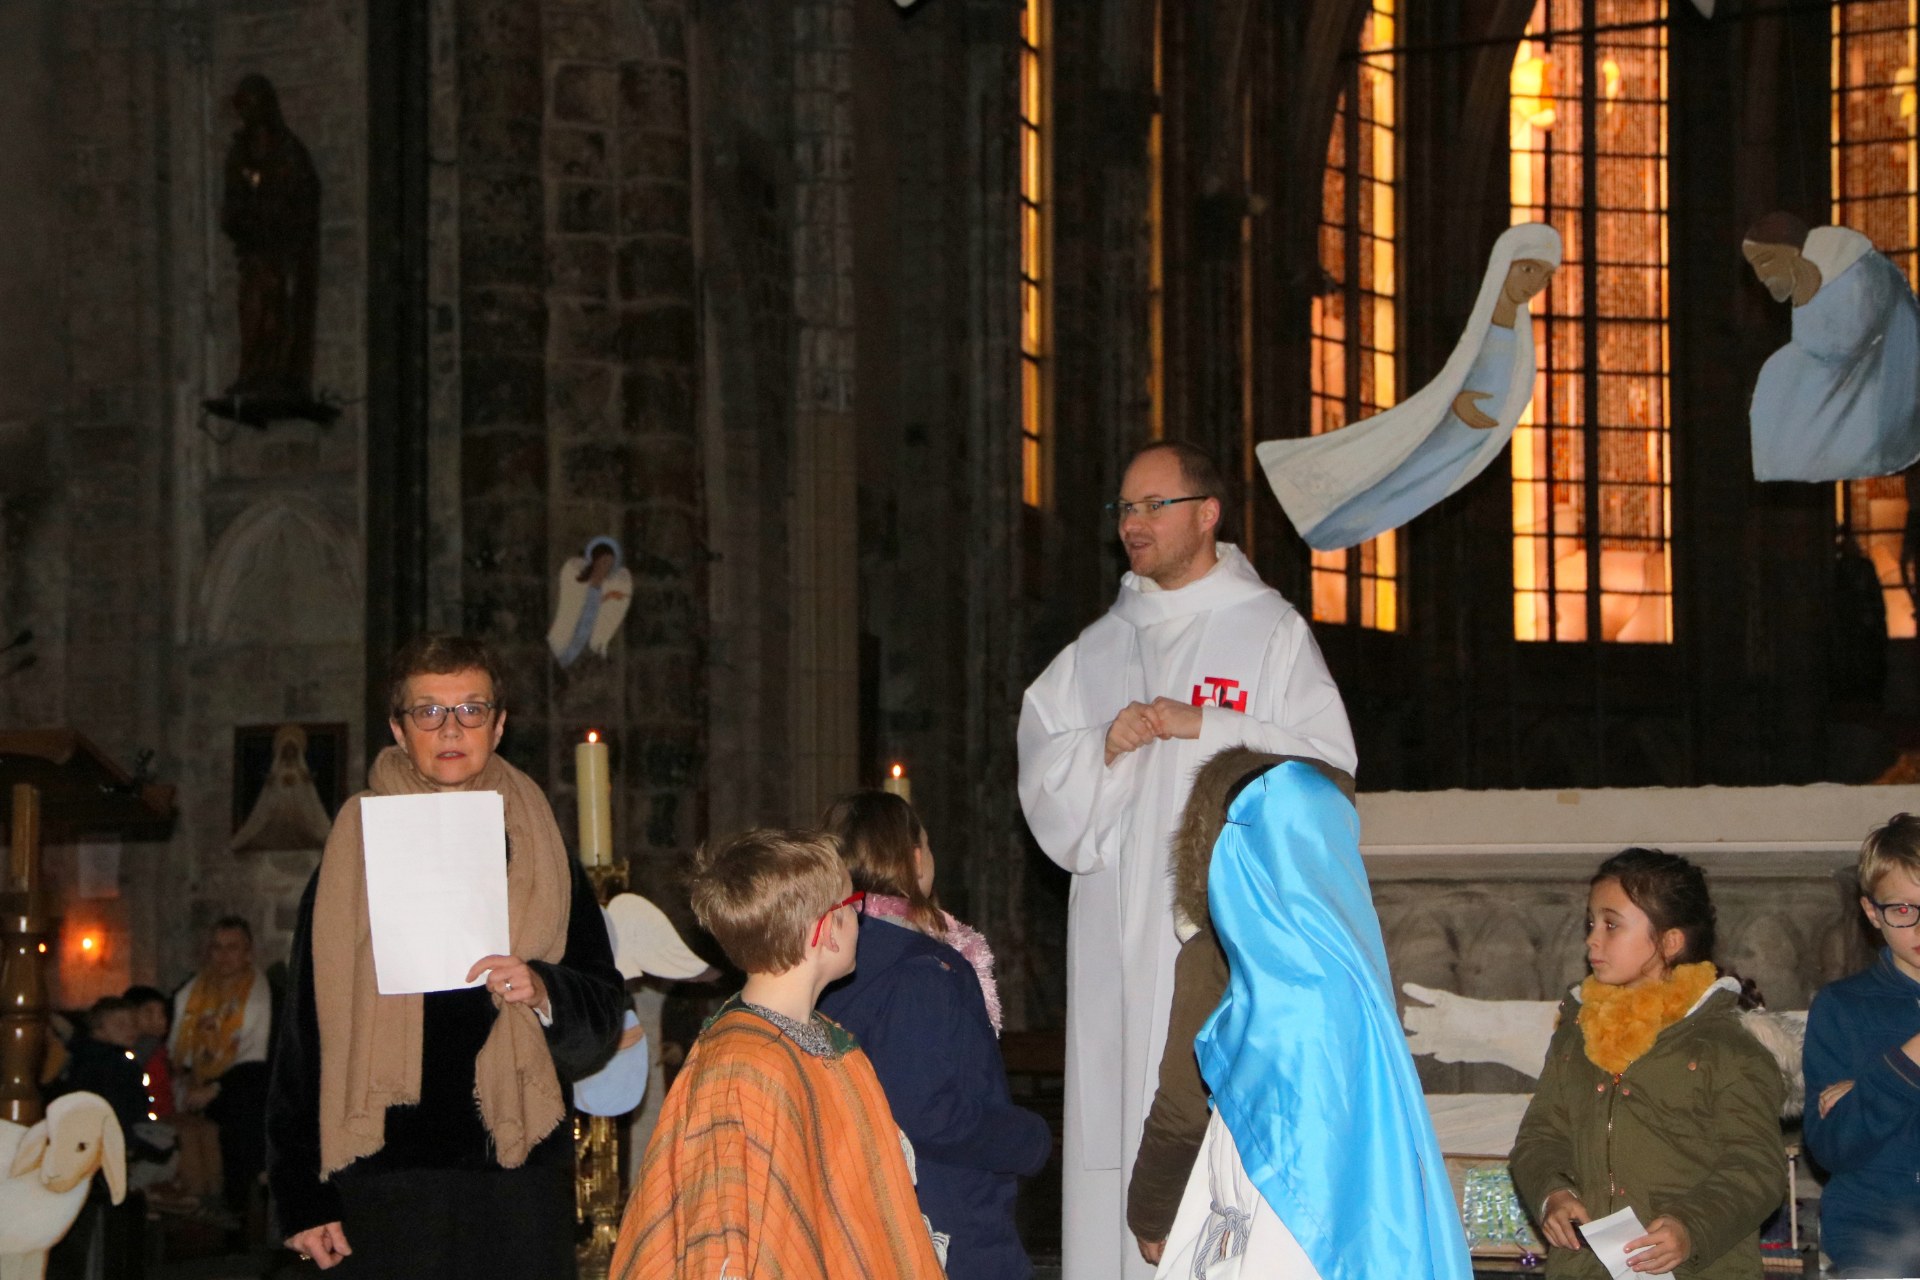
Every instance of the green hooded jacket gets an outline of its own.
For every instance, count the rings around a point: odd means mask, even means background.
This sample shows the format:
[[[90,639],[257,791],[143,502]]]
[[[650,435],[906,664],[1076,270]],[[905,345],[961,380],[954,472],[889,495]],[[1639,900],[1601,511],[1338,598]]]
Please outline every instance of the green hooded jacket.
[[[1564,999],[1543,1072],[1512,1149],[1511,1173],[1522,1201],[1537,1219],[1550,1193],[1572,1189],[1595,1220],[1631,1205],[1644,1224],[1664,1215],[1681,1221],[1691,1238],[1691,1256],[1672,1273],[1681,1280],[1758,1280],[1762,1273],[1757,1231],[1786,1195],[1786,1163],[1779,1118],[1786,1087],[1775,1059],[1740,1025],[1735,992],[1717,984],[1692,1012],[1661,1031],[1650,1048],[1616,1077],[1587,1058],[1576,996]],[[1578,1251],[1550,1249],[1547,1276],[1604,1280],[1605,1268],[1585,1246]]]

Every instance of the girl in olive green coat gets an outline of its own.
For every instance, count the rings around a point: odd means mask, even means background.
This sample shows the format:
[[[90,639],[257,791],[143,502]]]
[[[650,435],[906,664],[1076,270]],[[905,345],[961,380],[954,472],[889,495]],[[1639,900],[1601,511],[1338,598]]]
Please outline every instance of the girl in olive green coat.
[[[1712,962],[1714,913],[1702,873],[1685,859],[1651,850],[1630,849],[1604,862],[1590,884],[1586,946],[1592,975],[1564,1002],[1548,1058],[1512,1151],[1511,1169],[1515,1186],[1549,1241],[1548,1277],[1607,1277],[1608,1269],[1580,1237],[1575,1227],[1632,1206],[1647,1232],[1625,1245],[1632,1271],[1701,1280],[1761,1277],[1758,1230],[1786,1195],[1785,1160],[1778,1117],[1786,1088],[1776,1062],[1738,1021],[1739,982],[1719,976]]]

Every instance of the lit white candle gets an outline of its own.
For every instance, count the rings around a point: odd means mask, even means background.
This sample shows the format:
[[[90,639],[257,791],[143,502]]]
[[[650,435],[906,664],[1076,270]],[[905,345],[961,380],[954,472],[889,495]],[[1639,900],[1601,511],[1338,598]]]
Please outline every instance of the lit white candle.
[[[608,746],[595,731],[590,731],[585,741],[576,745],[576,773],[578,797],[579,853],[582,864],[588,866],[606,866],[612,862],[612,846],[609,761]]]
[[[884,790],[911,803],[911,786],[902,764],[896,763],[891,766],[890,776],[883,782]]]

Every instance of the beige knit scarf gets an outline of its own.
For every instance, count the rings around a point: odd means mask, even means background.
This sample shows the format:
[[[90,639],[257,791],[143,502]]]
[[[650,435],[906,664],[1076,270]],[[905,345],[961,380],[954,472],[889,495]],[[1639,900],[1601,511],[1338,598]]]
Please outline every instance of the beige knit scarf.
[[[320,867],[312,924],[312,958],[320,1047],[320,1162],[322,1179],[384,1146],[386,1108],[418,1103],[421,1089],[422,996],[378,994],[369,923],[360,805],[363,795],[412,795],[444,790],[499,791],[504,798],[511,953],[525,960],[560,961],[565,951],[572,879],[566,851],[546,798],[535,782],[495,754],[475,778],[454,788],[438,787],[422,776],[397,746],[382,751],[370,772],[370,791],[347,801],[333,826]],[[498,1015],[474,1065],[478,1107],[501,1167],[517,1167],[566,1114],[563,1095],[537,1015],[528,1003],[505,1005],[495,996]]]

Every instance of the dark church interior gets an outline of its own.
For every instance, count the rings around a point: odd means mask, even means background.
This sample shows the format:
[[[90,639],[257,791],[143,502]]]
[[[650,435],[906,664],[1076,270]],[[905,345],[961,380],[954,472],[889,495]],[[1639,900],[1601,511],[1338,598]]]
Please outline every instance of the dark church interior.
[[[389,742],[388,655],[426,630],[478,636],[502,661],[503,757],[544,787],[568,844],[582,828],[578,743],[605,742],[611,858],[594,883],[645,895],[705,961],[725,963],[689,908],[684,877],[697,846],[752,826],[811,825],[840,792],[889,784],[908,795],[938,846],[941,903],[993,943],[1014,1097],[1059,1122],[1070,887],[1022,818],[1016,734],[1026,687],[1108,604],[1128,561],[1106,510],[1137,447],[1159,439],[1200,444],[1227,474],[1221,531],[1308,621],[1352,721],[1361,835],[1394,978],[1482,1000],[1555,1001],[1582,973],[1581,898],[1592,865],[1627,843],[1684,851],[1713,876],[1722,957],[1785,1011],[1873,959],[1851,867],[1868,829],[1920,803],[1920,508],[1910,471],[1823,483],[1756,480],[1749,408],[1762,367],[1797,331],[1741,249],[1769,213],[1858,231],[1912,283],[1920,278],[1920,21],[1910,0],[79,0],[9,0],[0,6],[0,762],[11,824],[0,1085],[23,1091],[30,1026],[140,983],[170,991],[193,972],[210,926],[243,917],[263,972],[284,964],[327,828],[248,828],[279,752],[292,751],[330,820]],[[1311,550],[1277,502],[1254,449],[1355,424],[1405,401],[1449,365],[1499,234],[1526,222],[1554,227],[1565,258],[1532,308],[1533,396],[1492,464],[1412,521],[1344,550]],[[294,1275],[259,1203],[234,1239],[151,1221],[143,1275]],[[565,662],[551,637],[569,573],[585,583],[597,539],[609,539],[631,606]],[[1021,1193],[1021,1235],[1043,1278],[1061,1274],[1059,1154]],[[1510,1065],[1418,1059],[1431,1093],[1527,1093]],[[1820,1269],[1803,1221],[1782,1256]],[[1475,1274],[1534,1273],[1497,1250]]]

